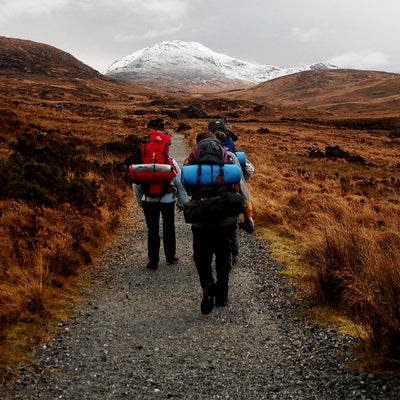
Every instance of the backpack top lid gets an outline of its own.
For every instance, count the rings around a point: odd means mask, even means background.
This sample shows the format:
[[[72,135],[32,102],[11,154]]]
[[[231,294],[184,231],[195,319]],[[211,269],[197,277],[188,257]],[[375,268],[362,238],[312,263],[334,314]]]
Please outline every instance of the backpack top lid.
[[[143,145],[142,150],[142,163],[161,163],[172,164],[172,160],[170,159],[169,150],[171,143],[171,137],[169,134],[159,131],[154,130],[150,132]]]
[[[194,164],[215,164],[220,165],[232,163],[226,150],[220,143],[216,138],[207,138],[198,142],[190,156],[188,157],[189,163]]]
[[[206,139],[198,143],[197,145],[200,151],[199,162],[207,164],[224,164],[224,158],[223,149],[219,142],[215,139],[209,138],[211,139]]]
[[[171,141],[172,137],[167,133],[160,131],[156,130],[152,130],[146,139],[145,142],[151,141],[155,141],[161,143],[168,143],[168,145],[171,145]]]

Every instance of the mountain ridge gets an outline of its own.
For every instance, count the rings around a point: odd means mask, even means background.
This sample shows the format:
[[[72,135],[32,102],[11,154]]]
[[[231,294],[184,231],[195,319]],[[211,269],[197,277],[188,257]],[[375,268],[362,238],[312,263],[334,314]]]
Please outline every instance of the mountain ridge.
[[[152,46],[141,49],[115,62],[105,71],[105,75],[117,79],[142,86],[170,91],[176,91],[177,86],[187,91],[213,91],[245,88],[271,79],[306,70],[338,68],[330,64],[320,63],[301,68],[281,68],[276,66],[255,64],[215,52],[198,42],[186,42],[178,40],[172,41],[162,41]]]

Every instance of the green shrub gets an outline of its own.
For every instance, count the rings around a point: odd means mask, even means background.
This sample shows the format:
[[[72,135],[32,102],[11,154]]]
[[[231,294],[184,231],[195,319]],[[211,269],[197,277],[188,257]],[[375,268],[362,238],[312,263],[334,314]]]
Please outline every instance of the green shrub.
[[[341,149],[338,145],[335,146],[326,146],[325,152],[318,149],[312,148],[308,148],[308,154],[309,158],[327,158],[335,160],[336,159],[343,159],[349,162],[354,163],[358,163],[363,165],[367,164],[366,163],[365,159],[361,156],[357,154],[351,154],[347,151]]]
[[[98,195],[99,184],[92,180],[88,182],[88,181],[83,178],[79,177],[73,179],[63,187],[60,194],[62,201],[68,203],[76,208],[83,213],[87,213],[93,211],[100,203]]]
[[[179,112],[177,110],[167,109],[162,109],[161,112],[162,114],[166,115],[171,118],[175,119],[179,118]]]
[[[50,135],[25,133],[16,140],[10,143],[10,148],[14,151],[15,155],[22,157],[23,159],[49,165],[56,165],[63,169],[75,170],[78,169],[82,172],[88,171],[90,164],[87,160],[84,159],[82,150],[77,146],[79,145],[78,141],[69,140],[68,142],[64,142],[59,139],[54,138]]]
[[[12,198],[18,201],[23,201],[27,203],[36,212],[41,209],[45,206],[49,207],[53,205],[54,201],[49,192],[49,191],[35,182],[28,182],[24,180],[16,182],[12,185],[13,190],[12,193]]]
[[[107,152],[117,155],[129,154],[133,153],[137,151],[138,147],[137,145],[123,142],[116,141],[114,142],[108,142],[102,145],[101,149]]]
[[[265,127],[261,127],[259,128],[258,128],[256,132],[259,134],[264,134],[272,132],[267,128]]]
[[[77,141],[62,142],[61,139],[53,138],[48,135],[25,133],[11,144],[12,154],[8,159],[0,159],[0,184],[2,189],[0,193],[0,199],[9,198],[19,202],[24,202],[36,213],[44,207],[58,208],[66,203],[83,214],[96,213],[99,206],[105,202],[100,199],[100,183],[110,188],[114,185],[121,187],[126,181],[127,177],[125,164],[121,159],[121,155],[135,153],[140,147],[142,139],[134,135],[130,135],[121,142],[108,142],[100,147],[101,151],[118,155],[119,160],[101,164],[96,160],[92,162],[84,158],[84,151],[83,144]],[[85,172],[95,171],[103,179],[93,180],[85,179]],[[98,149],[90,141],[86,146],[91,145],[90,152],[95,154]]]
[[[326,146],[325,152],[325,156],[326,158],[335,159],[339,158],[340,159],[344,159],[347,161],[354,163],[358,163],[365,164],[365,160],[359,155],[355,154],[356,155],[352,155],[348,152],[341,149],[340,146]]]
[[[185,123],[178,123],[177,130],[177,132],[181,132],[186,131],[191,129],[193,128],[189,125]]]
[[[155,118],[157,119],[153,119],[148,122],[147,127],[150,129],[154,129],[163,130],[165,126],[164,120],[161,118]]]
[[[322,151],[318,149],[313,148],[309,148],[308,150],[308,154],[309,158],[315,159],[316,158],[323,158],[325,157],[325,153]]]
[[[187,115],[189,119],[190,118],[196,119],[197,118],[206,118],[208,117],[207,113],[206,113],[201,110],[195,109],[194,107],[190,106],[189,107],[181,109],[181,113]]]
[[[120,175],[125,176],[126,174],[126,166],[124,162],[120,161],[112,161],[114,162],[109,162],[101,165],[97,163],[98,167],[97,172],[103,177],[109,176],[112,175]]]

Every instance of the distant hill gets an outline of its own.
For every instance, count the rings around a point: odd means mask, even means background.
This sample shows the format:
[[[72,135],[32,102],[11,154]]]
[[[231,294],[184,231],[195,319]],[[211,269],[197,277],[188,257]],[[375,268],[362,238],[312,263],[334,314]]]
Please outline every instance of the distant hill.
[[[228,92],[218,95],[232,99],[249,100],[266,104],[278,104],[285,107],[292,107],[311,108],[319,111],[325,115],[346,116],[352,115],[354,117],[361,116],[376,117],[400,115],[400,74],[371,71],[337,69],[338,70],[323,70],[305,71],[271,80],[246,89]]]
[[[224,54],[217,53],[197,42],[186,42],[178,40],[161,42],[133,53],[112,64],[105,73],[107,76],[127,82],[136,84],[141,86],[173,92],[211,92],[248,87],[272,79],[305,70],[334,68],[334,66],[322,63],[300,68],[282,68],[274,66],[256,64],[233,58]]]
[[[0,37],[0,94],[10,99],[29,97],[46,100],[65,101],[98,99],[102,97],[109,98],[130,94],[152,94],[151,90],[132,85],[128,85],[105,76],[80,61],[68,53],[48,45],[31,41],[4,37]]]
[[[78,60],[71,55],[54,47],[48,45],[27,40],[16,39],[4,37],[0,37],[0,75],[9,75],[29,73],[31,75],[46,75],[50,77],[89,79],[104,79],[102,75],[88,66]]]

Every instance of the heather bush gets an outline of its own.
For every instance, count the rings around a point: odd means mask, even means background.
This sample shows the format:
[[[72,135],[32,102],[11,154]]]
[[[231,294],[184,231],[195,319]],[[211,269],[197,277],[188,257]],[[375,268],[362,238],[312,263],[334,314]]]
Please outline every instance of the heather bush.
[[[177,130],[176,128],[177,132],[182,132],[192,129],[192,127],[188,124],[184,123],[180,122],[182,123],[178,123]]]

